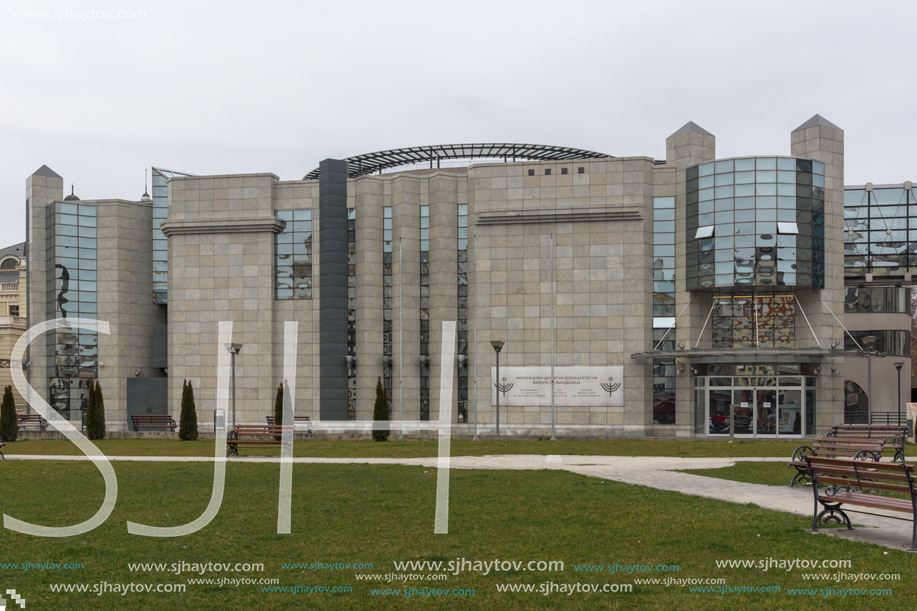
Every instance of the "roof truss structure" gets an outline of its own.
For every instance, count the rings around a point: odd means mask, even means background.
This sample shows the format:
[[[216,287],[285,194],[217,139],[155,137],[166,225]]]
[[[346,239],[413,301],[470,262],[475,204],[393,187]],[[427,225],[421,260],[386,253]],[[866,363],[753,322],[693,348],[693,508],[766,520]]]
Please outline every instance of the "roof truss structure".
[[[508,143],[473,143],[471,144],[447,144],[393,149],[348,157],[348,176],[352,178],[396,167],[428,163],[431,168],[439,167],[442,160],[474,159],[485,159],[502,160],[506,162],[525,161],[561,161],[596,158],[612,158],[606,154],[580,149],[547,145]],[[319,170],[315,169],[306,175],[303,179],[319,179]]]

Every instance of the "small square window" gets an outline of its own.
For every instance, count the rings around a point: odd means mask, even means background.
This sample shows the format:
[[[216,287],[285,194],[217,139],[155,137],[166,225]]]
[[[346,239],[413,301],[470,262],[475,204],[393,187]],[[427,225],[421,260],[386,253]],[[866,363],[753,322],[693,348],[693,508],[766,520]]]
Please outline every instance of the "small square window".
[[[714,235],[715,225],[709,225],[705,226],[699,227],[696,232],[695,239],[706,238],[712,237]]]
[[[783,234],[791,234],[798,235],[799,232],[797,224],[794,222],[777,222],[778,233]]]
[[[535,174],[535,170],[533,169],[529,169],[528,171],[528,175],[530,176],[534,176]]]
[[[578,167],[578,174],[584,174],[584,167]]]
[[[564,175],[568,174],[568,168],[565,167],[561,169],[561,173]]]
[[[552,169],[549,168],[545,169],[545,175],[551,175],[551,170]]]

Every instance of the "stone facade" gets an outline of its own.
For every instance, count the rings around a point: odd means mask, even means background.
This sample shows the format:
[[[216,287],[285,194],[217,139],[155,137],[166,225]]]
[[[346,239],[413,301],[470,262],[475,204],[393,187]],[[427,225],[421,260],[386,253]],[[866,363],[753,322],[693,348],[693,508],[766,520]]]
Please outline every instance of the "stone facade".
[[[712,291],[687,290],[684,273],[687,169],[716,159],[715,137],[691,122],[667,138],[665,162],[642,157],[475,163],[467,167],[399,171],[347,179],[345,197],[334,200],[356,210],[354,269],[357,282],[347,303],[355,318],[356,419],[371,420],[376,381],[385,375],[383,210],[391,207],[392,419],[421,420],[422,358],[420,351],[422,321],[429,317],[429,420],[439,419],[439,373],[444,366],[468,368],[468,418],[460,418],[455,391],[450,416],[460,434],[492,434],[496,418],[490,390],[494,354],[490,340],[502,340],[501,366],[549,366],[553,355],[557,366],[623,366],[623,407],[557,407],[556,423],[559,436],[706,436],[705,408],[695,404],[694,353],[668,354],[676,362],[674,424],[654,422],[653,327],[653,198],[675,197],[675,324],[672,336],[681,350],[711,350]],[[190,378],[196,391],[199,420],[206,431],[217,397],[218,321],[233,322],[232,342],[243,345],[236,359],[236,422],[261,422],[272,413],[274,394],[283,374],[284,322],[299,322],[295,410],[318,421],[330,413],[321,398],[335,372],[343,371],[343,347],[329,345],[322,323],[322,293],[331,294],[329,274],[322,275],[322,252],[340,255],[333,245],[321,250],[323,188],[316,179],[282,181],[272,174],[183,176],[170,179],[168,219],[161,226],[169,248],[168,307],[151,302],[150,202],[95,201],[100,210],[99,317],[112,322],[112,335],[100,340],[100,369],[112,431],[122,427],[127,415],[125,378],[168,375],[168,412],[178,416],[182,381]],[[827,350],[816,373],[818,431],[844,420],[844,378],[860,379],[861,360],[829,352],[843,337],[844,286],[843,249],[843,131],[817,116],[792,133],[790,154],[825,163],[825,289],[796,290],[796,348]],[[311,298],[279,299],[275,277],[278,236],[287,229],[277,212],[311,210]],[[442,363],[442,322],[458,319],[458,206],[468,209],[468,359]],[[45,208],[62,197],[63,180],[45,167],[28,179],[30,253],[45,253],[48,241]],[[553,417],[550,407],[501,407],[502,433],[548,435]],[[33,323],[54,312],[47,289],[48,257],[29,256]],[[151,360],[153,325],[168,322],[168,369],[154,368]],[[32,352],[31,379],[39,393],[46,392],[51,365],[48,355]],[[422,262],[421,236],[428,238],[429,262]],[[903,315],[880,323],[904,329]],[[421,228],[421,207],[429,208],[429,227]],[[875,380],[889,381],[888,363]],[[868,329],[876,318],[850,323]],[[337,211],[330,233],[340,231]]]

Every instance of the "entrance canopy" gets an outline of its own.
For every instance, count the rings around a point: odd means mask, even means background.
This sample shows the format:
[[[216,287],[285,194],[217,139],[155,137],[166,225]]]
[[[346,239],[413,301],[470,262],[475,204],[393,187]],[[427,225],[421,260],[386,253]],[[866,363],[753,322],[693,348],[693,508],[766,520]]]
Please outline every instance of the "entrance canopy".
[[[818,348],[766,349],[700,349],[696,349],[650,351],[631,354],[631,358],[639,360],[675,358],[686,358],[695,363],[777,363],[783,362],[804,363],[814,363],[819,362],[824,358],[836,356],[867,356],[867,351]],[[873,356],[881,357],[886,354],[873,352]]]

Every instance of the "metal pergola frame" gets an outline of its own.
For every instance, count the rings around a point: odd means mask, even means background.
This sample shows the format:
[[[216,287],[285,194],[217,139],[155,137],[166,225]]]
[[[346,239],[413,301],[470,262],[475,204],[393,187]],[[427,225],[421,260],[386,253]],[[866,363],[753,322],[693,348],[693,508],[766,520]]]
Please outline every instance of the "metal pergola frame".
[[[428,163],[430,168],[439,168],[442,160],[487,159],[501,160],[505,162],[526,161],[562,161],[582,159],[613,158],[611,155],[575,148],[547,145],[512,143],[470,143],[466,144],[443,144],[393,149],[363,154],[346,158],[348,165],[348,177],[353,178],[397,167]],[[319,170],[315,169],[304,176],[306,180],[319,178]]]

